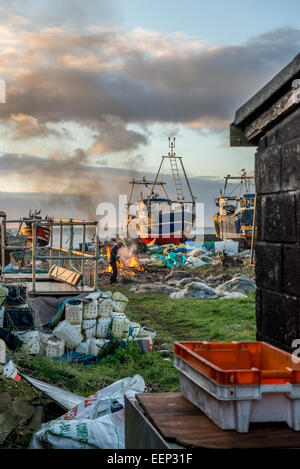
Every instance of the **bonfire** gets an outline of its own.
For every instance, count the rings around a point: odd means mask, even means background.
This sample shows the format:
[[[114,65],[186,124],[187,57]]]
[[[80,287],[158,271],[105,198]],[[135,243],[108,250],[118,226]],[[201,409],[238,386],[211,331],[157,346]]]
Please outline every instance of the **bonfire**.
[[[141,266],[135,253],[130,251],[128,248],[124,247],[119,250],[119,254],[120,258],[117,262],[118,272],[121,275],[129,275],[136,276],[140,272],[147,271],[143,266]],[[106,252],[108,263],[106,270],[108,272],[112,272],[112,268],[109,263],[110,262],[111,248],[107,246],[106,248]]]

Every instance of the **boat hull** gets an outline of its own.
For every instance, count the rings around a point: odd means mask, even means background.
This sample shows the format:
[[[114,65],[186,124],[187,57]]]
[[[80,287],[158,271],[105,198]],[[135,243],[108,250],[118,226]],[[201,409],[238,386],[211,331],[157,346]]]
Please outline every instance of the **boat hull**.
[[[50,229],[46,227],[40,227],[39,225],[36,229],[36,244],[39,246],[46,246],[49,244],[50,240]],[[33,243],[32,238],[32,226],[28,225],[24,226],[23,226],[21,230],[21,234],[27,237],[28,243],[31,247]]]
[[[154,244],[160,245],[169,244],[178,244],[185,241],[190,238],[192,229],[194,223],[195,215],[190,212],[175,212],[165,213],[154,219],[149,216],[137,218],[135,219],[137,236],[147,245]]]
[[[252,233],[253,228],[252,225],[246,225],[240,222],[239,218],[235,215],[225,215],[223,216],[216,214],[214,216],[214,225],[216,236],[222,240],[226,240],[230,239],[239,242],[243,246],[250,247],[251,243]]]

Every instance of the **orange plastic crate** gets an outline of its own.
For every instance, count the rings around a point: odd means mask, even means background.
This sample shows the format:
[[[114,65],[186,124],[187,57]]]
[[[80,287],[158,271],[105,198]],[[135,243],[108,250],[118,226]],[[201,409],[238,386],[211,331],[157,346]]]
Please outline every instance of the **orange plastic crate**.
[[[287,382],[295,384],[300,384],[300,363],[294,363],[292,360],[292,355],[264,342],[244,342],[214,343],[195,341],[182,341],[174,343],[174,352],[177,357],[184,361],[196,370],[217,383],[221,385],[276,384],[283,384]]]

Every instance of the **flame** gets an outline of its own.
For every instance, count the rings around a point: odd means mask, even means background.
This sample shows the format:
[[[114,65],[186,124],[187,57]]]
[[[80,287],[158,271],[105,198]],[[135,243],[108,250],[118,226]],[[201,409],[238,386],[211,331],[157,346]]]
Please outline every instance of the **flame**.
[[[133,276],[137,275],[135,271],[145,271],[145,269],[140,265],[137,257],[134,253],[130,255],[126,256],[125,255],[121,255],[119,260],[117,260],[117,263],[118,271],[121,275],[125,274],[129,274]],[[112,272],[112,268],[110,264],[111,248],[107,246],[106,247],[106,253],[108,264],[108,266],[106,270],[108,272]]]

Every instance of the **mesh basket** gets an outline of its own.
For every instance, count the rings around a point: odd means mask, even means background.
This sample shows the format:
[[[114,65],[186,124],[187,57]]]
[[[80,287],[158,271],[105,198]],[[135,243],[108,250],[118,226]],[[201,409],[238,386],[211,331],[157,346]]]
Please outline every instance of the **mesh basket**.
[[[8,289],[1,285],[0,286],[0,306],[4,303],[5,299],[8,294]]]
[[[5,364],[6,362],[6,346],[5,342],[1,339],[0,340],[0,364]]]
[[[82,323],[78,324],[74,324],[73,327],[77,329],[76,330],[80,333],[81,333]]]
[[[13,331],[13,334],[21,340],[22,344],[20,348],[20,351],[33,355],[38,354],[40,350],[40,334],[38,330],[28,330],[24,331]]]
[[[87,340],[82,342],[76,349],[75,351],[78,353],[85,354],[83,355],[88,355],[89,353],[91,339],[87,339]]]
[[[54,336],[52,331],[46,331],[48,332],[43,331],[39,331],[40,348],[40,352],[42,356],[46,355],[46,351],[47,341]]]
[[[156,336],[156,331],[151,329],[149,329],[145,327],[141,327],[140,332],[139,330],[138,336],[139,338],[143,338],[146,337],[150,339],[151,345],[153,341],[153,340]]]
[[[64,355],[65,349],[65,343],[63,340],[56,337],[52,337],[47,341],[46,346],[46,356],[49,357],[59,357],[63,355]]]
[[[96,334],[96,319],[91,319],[93,320],[83,320],[82,323],[81,328],[82,326],[82,333],[84,337],[84,338],[88,339],[89,338],[95,338]]]
[[[124,295],[119,292],[115,292],[112,297],[112,298],[114,302],[114,311],[119,312],[124,312],[127,306],[128,300],[128,298]]]
[[[111,324],[112,320],[111,318],[102,317],[97,319],[97,323],[96,336],[98,338],[106,338]]]
[[[83,319],[85,320],[89,320],[96,319],[98,315],[98,301],[96,300],[93,301],[88,303],[84,303],[83,308]]]
[[[66,320],[60,322],[53,332],[55,336],[63,340],[68,348],[72,350],[73,349],[74,349],[83,341],[83,337],[81,333],[72,325]]]
[[[80,304],[66,304],[65,307],[65,318],[69,323],[73,325],[77,325],[81,323],[82,322],[83,314],[83,305],[81,301]]]
[[[89,353],[96,356],[103,350],[106,344],[110,342],[109,340],[105,339],[91,339],[90,344]]]
[[[112,320],[112,333],[115,337],[120,338],[124,338],[128,337],[129,333],[129,326],[130,322],[124,313],[113,313]]]
[[[140,324],[136,322],[130,322],[129,325],[129,332],[132,337],[137,337],[139,335],[141,328]]]
[[[51,338],[53,337],[53,333],[54,332],[50,331],[45,332],[41,331],[39,332],[40,340],[40,344],[46,345],[47,341]]]
[[[113,310],[114,303],[113,302],[111,299],[106,299],[100,298],[98,301],[98,317],[111,317]]]

